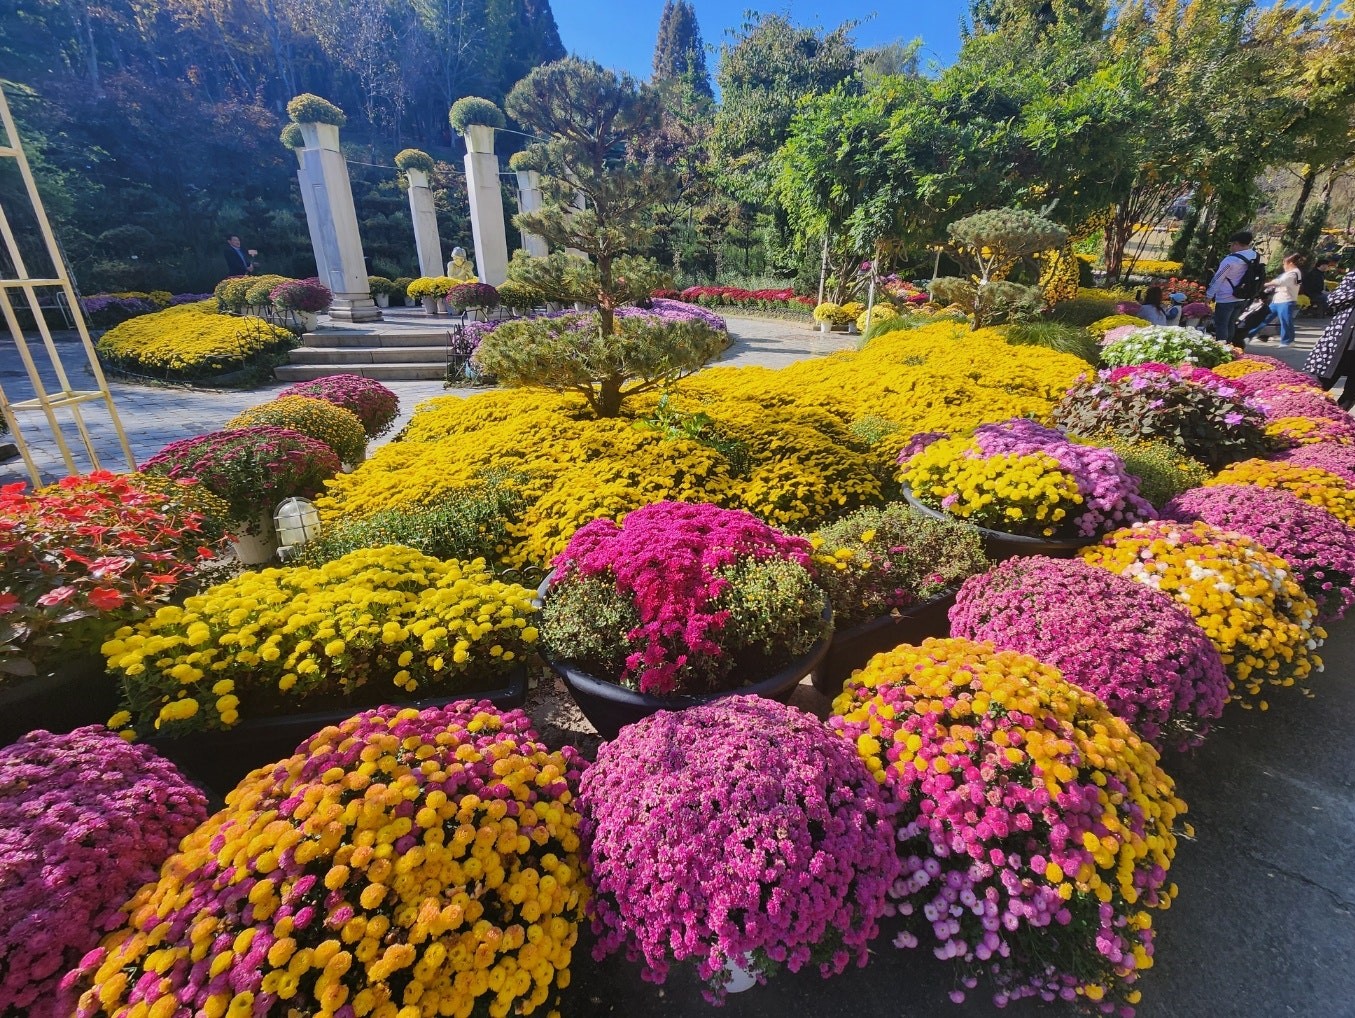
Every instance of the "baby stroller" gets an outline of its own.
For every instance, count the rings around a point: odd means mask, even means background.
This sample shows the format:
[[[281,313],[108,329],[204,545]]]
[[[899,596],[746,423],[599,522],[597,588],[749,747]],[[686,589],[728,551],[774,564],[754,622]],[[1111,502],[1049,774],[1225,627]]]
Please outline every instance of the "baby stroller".
[[[1265,325],[1271,314],[1270,306],[1272,298],[1271,292],[1267,291],[1256,298],[1245,308],[1236,325],[1236,335],[1248,337]]]

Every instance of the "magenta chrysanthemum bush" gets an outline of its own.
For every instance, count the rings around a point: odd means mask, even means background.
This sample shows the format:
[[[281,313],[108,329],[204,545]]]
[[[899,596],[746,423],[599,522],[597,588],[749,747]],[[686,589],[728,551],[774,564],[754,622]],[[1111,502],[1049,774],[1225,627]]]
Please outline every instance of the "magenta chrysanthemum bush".
[[[597,519],[577,530],[563,553],[556,558],[553,592],[579,579],[604,577],[633,611],[639,623],[623,635],[633,649],[627,654],[620,679],[647,694],[663,695],[686,690],[689,679],[709,662],[728,658],[720,639],[731,614],[715,602],[731,586],[730,569],[744,563],[780,559],[808,569],[813,549],[808,539],[783,534],[746,512],[708,505],[665,501],[647,505],[628,514],[621,525],[609,519]]]
[[[1317,443],[1297,447],[1280,453],[1275,459],[1298,466],[1311,467],[1328,471],[1347,480],[1355,487],[1355,447],[1348,445],[1332,443]]]
[[[1297,386],[1308,387],[1320,391],[1312,376],[1285,366],[1278,366],[1267,370],[1257,371],[1237,377],[1229,379],[1240,392],[1249,395],[1256,395],[1268,389],[1283,386]]]
[[[132,746],[102,727],[92,726],[61,735],[39,730],[0,750],[0,917],[0,1014],[8,1018],[67,1018],[75,1011],[74,995],[59,989],[60,980],[103,936],[123,922],[122,906],[142,884],[154,879],[160,866],[206,815],[206,797],[182,778],[172,765],[143,746]]]
[[[1034,557],[1013,559],[964,582],[951,613],[952,636],[991,643],[1002,649],[1026,653],[1059,669],[1065,679],[1100,698],[1110,710],[1156,746],[1184,747],[1197,743],[1222,711],[1230,690],[1221,657],[1204,632],[1163,593],[1079,561]]]
[[[1293,569],[1305,591],[1313,598],[1319,608],[1318,622],[1325,623],[1343,618],[1355,602],[1355,530],[1345,525],[1332,514],[1281,489],[1266,489],[1249,485],[1227,484],[1189,490],[1169,502],[1163,509],[1165,517],[1183,522],[1201,521],[1249,537],[1286,561]]]
[[[1352,417],[1334,401],[1317,388],[1285,386],[1263,389],[1252,396],[1252,401],[1262,409],[1268,421],[1289,417],[1301,417],[1320,418],[1352,423]]]
[[[1031,656],[961,639],[931,640],[878,655],[850,678],[829,723],[862,757],[897,810],[894,819],[903,869],[890,894],[906,925],[894,944],[910,949],[927,940],[938,959],[955,961],[967,989],[986,976],[996,988],[995,1004],[1038,994],[1045,1001],[1083,999],[1104,1014],[1132,1015],[1137,973],[1153,964],[1152,910],[1167,907],[1175,890],[1166,882],[1176,843],[1172,825],[1184,809],[1154,750],[1098,700]]]
[[[764,979],[782,964],[793,971],[815,963],[825,977],[842,972],[852,960],[863,966],[897,868],[893,832],[879,788],[850,745],[835,737],[814,717],[768,699],[733,697],[681,712],[661,712],[623,729],[585,773],[578,803],[592,895],[588,907],[597,941],[593,954],[600,960],[620,950],[643,964],[644,979],[662,984],[673,964],[691,960],[707,985],[706,998],[718,1004],[731,968],[737,965]]]
[[[359,418],[368,437],[375,438],[389,431],[399,414],[399,399],[395,392],[373,379],[351,374],[338,374],[293,384],[277,394],[279,399],[291,396],[300,396],[320,399],[349,410]]]

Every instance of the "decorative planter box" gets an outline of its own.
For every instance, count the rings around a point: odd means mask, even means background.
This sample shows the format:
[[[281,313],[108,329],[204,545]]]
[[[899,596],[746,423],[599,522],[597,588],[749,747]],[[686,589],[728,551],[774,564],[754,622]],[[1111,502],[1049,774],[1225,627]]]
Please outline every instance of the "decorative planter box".
[[[55,732],[66,732],[85,725],[104,724],[118,709],[118,682],[107,674],[104,660],[97,656],[76,656],[49,675],[0,684],[0,745],[8,745],[32,730],[43,729]]]
[[[1098,543],[1101,537],[1047,538],[1012,534],[982,527],[976,527],[984,539],[986,554],[995,563],[1019,556],[1040,555],[1055,558],[1073,558],[1081,548]],[[961,522],[958,518],[932,508],[922,503],[905,486],[903,495],[908,504],[918,511],[934,519]]]
[[[841,692],[846,678],[854,671],[863,667],[875,655],[903,644],[917,644],[929,637],[947,637],[950,632],[948,612],[955,600],[957,590],[952,590],[889,615],[878,617],[849,628],[835,631],[827,653],[812,675],[815,689],[832,698]]]

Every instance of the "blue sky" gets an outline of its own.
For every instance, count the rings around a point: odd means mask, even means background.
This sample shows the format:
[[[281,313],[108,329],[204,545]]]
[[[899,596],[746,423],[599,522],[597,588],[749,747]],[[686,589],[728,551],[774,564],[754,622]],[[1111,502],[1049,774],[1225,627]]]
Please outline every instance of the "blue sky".
[[[859,21],[854,34],[857,44],[864,47],[920,37],[924,40],[923,60],[950,64],[959,48],[959,22],[969,5],[963,0],[933,0],[904,5],[876,0],[787,0],[774,4],[763,4],[742,0],[693,0],[705,43],[719,45],[727,30],[738,28],[747,9],[788,14],[794,23],[831,28],[846,20]],[[551,0],[564,45],[569,51],[643,78],[648,78],[663,0]],[[707,57],[713,74],[716,64],[714,54]]]

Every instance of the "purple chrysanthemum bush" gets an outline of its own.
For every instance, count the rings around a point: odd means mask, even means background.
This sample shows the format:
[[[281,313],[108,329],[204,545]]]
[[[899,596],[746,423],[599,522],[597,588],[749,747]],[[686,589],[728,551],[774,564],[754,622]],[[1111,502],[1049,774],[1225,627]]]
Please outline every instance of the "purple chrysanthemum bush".
[[[206,797],[182,778],[172,765],[143,746],[132,746],[104,728],[92,726],[61,735],[39,730],[0,750],[0,917],[0,1017],[66,1018],[74,1012],[75,996],[58,988],[63,977],[105,934],[123,923],[122,907],[141,885],[154,879],[160,866],[206,815]]]
[[[1033,557],[1013,559],[964,582],[951,613],[951,632],[954,637],[991,642],[1000,649],[1023,652],[1059,669],[1067,680],[1098,697],[1144,739],[1158,746],[1184,747],[1198,743],[1221,714],[1230,689],[1221,656],[1204,632],[1165,593],[1078,561]]]
[[[1317,443],[1306,445],[1302,445],[1283,452],[1275,458],[1280,461],[1300,466],[1322,469],[1345,479],[1355,487],[1355,447],[1333,443]]]
[[[728,698],[683,712],[661,712],[627,728],[600,750],[597,762],[584,774],[579,802],[592,897],[589,905],[598,961],[619,951],[642,963],[644,978],[662,984],[674,963],[694,962],[710,1002],[723,999],[723,985],[735,965],[763,980],[781,964],[793,971],[815,964],[825,977],[842,972],[852,961],[864,965],[898,867],[887,810],[877,784],[849,744],[833,736],[818,720],[794,708],[752,696]]]
[[[296,383],[278,393],[278,400],[292,395],[320,399],[351,411],[360,419],[368,438],[374,439],[388,432],[399,416],[399,400],[397,394],[376,380],[353,374],[338,374]]]
[[[1164,517],[1186,523],[1198,521],[1249,537],[1287,562],[1307,594],[1313,598],[1319,609],[1317,620],[1321,624],[1342,619],[1355,603],[1355,531],[1324,509],[1303,500],[1283,489],[1266,489],[1248,485],[1225,484],[1189,490],[1165,505]]]
[[[867,764],[893,808],[901,870],[889,897],[904,923],[895,946],[914,949],[926,941],[939,959],[955,961],[961,986],[970,990],[987,977],[999,1006],[1023,997],[1078,1002],[1104,1014],[1133,1015],[1138,974],[1153,964],[1152,910],[1166,908],[1175,892],[1166,880],[1176,843],[1173,826],[1184,809],[1154,750],[1098,700],[1031,656],[961,639],[930,640],[881,654],[852,676],[835,704],[830,724]]]

